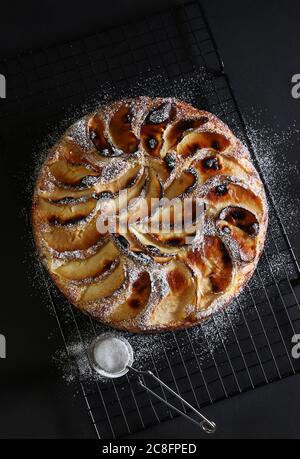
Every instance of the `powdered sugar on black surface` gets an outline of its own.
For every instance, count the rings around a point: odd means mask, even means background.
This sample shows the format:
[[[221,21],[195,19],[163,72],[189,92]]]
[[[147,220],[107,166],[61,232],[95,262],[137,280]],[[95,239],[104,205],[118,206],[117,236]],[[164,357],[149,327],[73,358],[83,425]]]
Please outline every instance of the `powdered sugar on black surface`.
[[[294,191],[299,189],[300,183],[299,163],[288,163],[287,156],[288,149],[296,144],[300,142],[300,131],[296,124],[288,127],[286,131],[275,131],[272,127],[262,125],[258,113],[252,115],[248,122],[248,133],[255,150],[257,159],[260,166],[267,185],[274,196],[275,203],[278,210],[287,230],[290,234],[294,233],[300,229],[300,194]]]
[[[280,213],[286,225],[288,231],[292,232],[299,229],[299,197],[291,193],[291,186],[293,181],[299,181],[299,173],[297,165],[292,165],[285,162],[283,168],[282,159],[284,155],[284,150],[292,142],[298,141],[299,132],[296,126],[292,126],[288,132],[279,134],[274,132],[269,128],[265,128],[260,125],[258,113],[253,118],[248,120],[249,135],[257,153],[257,157],[267,184],[273,193]],[[171,85],[165,86],[165,76],[159,75],[138,79],[129,87],[116,89],[113,85],[107,85],[103,88],[84,105],[72,111],[72,115],[66,117],[61,126],[54,129],[54,133],[47,139],[42,147],[37,148],[36,163],[38,171],[46,155],[49,147],[67,125],[80,117],[85,113],[92,112],[99,102],[104,104],[117,98],[130,97],[142,94],[153,96],[175,97],[202,108],[207,81],[205,73],[196,73],[173,81]],[[187,334],[190,341],[197,350],[197,357],[200,364],[212,354],[216,355],[223,350],[232,336],[234,330],[239,324],[241,317],[241,310],[235,301],[225,312],[220,312],[202,324],[187,331],[175,333],[180,344],[180,338]],[[167,365],[165,352],[173,363],[179,356],[179,352],[190,353],[190,346],[177,345],[173,334],[136,335],[120,333],[132,343],[135,354],[135,365],[141,369],[152,369],[156,364],[159,369],[163,369]],[[74,332],[73,340],[69,339],[67,348],[73,363],[70,367],[64,351],[59,351],[55,358],[56,363],[60,367],[66,381],[72,382],[78,374],[80,379],[86,381],[97,381],[104,383],[102,379],[91,370],[87,357],[86,350],[89,344],[88,339],[81,343]],[[286,270],[290,269],[290,254],[285,255],[270,255],[269,263],[263,259],[259,270],[260,276],[254,276],[250,286],[259,290],[262,276],[270,279],[272,272],[277,277],[285,275]],[[72,134],[81,145],[86,147],[85,140],[84,121],[76,123],[76,128]],[[34,268],[37,274],[34,283],[39,289],[43,290],[42,274]],[[120,159],[115,168],[106,172],[108,181],[119,172]],[[27,190],[32,191],[32,182]],[[238,129],[234,133],[239,137]],[[222,113],[216,113],[217,115],[222,117]],[[102,327],[105,332],[107,327]],[[222,120],[228,122],[227,118]]]

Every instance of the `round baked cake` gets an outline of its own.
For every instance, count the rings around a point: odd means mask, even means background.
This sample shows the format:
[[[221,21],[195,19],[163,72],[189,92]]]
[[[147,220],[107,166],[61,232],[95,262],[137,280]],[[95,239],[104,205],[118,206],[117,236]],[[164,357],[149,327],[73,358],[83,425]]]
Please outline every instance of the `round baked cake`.
[[[264,189],[258,174],[251,162],[249,152],[225,124],[212,114],[196,109],[184,102],[172,99],[142,97],[112,103],[83,118],[73,125],[50,151],[40,171],[35,188],[32,217],[35,240],[41,257],[54,282],[74,306],[105,324],[132,332],[168,331],[193,326],[227,305],[236,297],[254,272],[263,248],[267,226],[267,207]],[[183,219],[180,204],[189,202],[190,225],[177,225]],[[128,204],[125,213],[122,199],[126,196]],[[108,223],[110,219],[115,222],[112,229]]]

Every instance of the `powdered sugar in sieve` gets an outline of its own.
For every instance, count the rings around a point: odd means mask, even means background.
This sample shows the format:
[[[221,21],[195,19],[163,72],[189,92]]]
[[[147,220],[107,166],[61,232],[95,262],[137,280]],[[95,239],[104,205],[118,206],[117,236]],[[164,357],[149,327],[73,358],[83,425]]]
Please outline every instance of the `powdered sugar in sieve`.
[[[133,364],[133,351],[131,346],[128,341],[121,337],[118,338],[111,334],[103,334],[92,342],[89,351],[89,359],[92,366],[99,374],[107,378],[118,378],[124,375],[129,371],[129,367]]]
[[[216,430],[216,424],[208,419],[204,416],[177,393],[156,376],[152,371],[141,371],[132,367],[134,359],[132,346],[126,339],[121,336],[117,337],[109,333],[106,333],[101,335],[92,342],[89,348],[88,354],[90,363],[93,369],[99,374],[109,379],[118,378],[125,375],[129,370],[137,376],[137,381],[140,386],[169,407],[183,416],[187,419],[200,427],[206,434],[213,434]],[[158,383],[174,397],[178,399],[201,420],[200,422],[170,403],[167,399],[164,399],[145,384],[144,377],[149,377]]]

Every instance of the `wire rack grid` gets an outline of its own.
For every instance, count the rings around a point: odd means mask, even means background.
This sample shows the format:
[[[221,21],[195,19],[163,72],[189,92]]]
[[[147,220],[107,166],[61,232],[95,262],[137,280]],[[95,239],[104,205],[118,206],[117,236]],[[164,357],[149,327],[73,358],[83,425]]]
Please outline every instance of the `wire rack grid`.
[[[74,107],[82,105],[82,112],[99,102],[99,87],[108,88],[102,95],[104,99],[128,94],[129,87],[134,94],[168,95],[181,94],[178,88],[196,72],[201,75],[191,97],[194,105],[214,113],[230,126],[249,147],[256,167],[260,169],[256,153],[247,134],[247,128],[237,103],[203,10],[196,1],[146,18],[74,41],[1,62],[0,70],[8,79],[8,98],[0,105],[0,142],[6,154],[5,159],[8,168],[15,166],[8,152],[19,147],[10,136],[13,128],[24,138],[23,149],[27,154],[20,161],[18,183],[33,169],[35,159],[31,153],[35,148],[37,139],[43,139],[59,121],[61,131],[75,118]],[[270,209],[270,228],[264,253],[254,277],[232,307],[214,316],[195,329],[142,338],[147,342],[154,340],[155,349],[150,346],[146,365],[191,403],[198,408],[300,372],[300,362],[291,357],[291,337],[300,332],[300,307],[296,289],[300,278],[299,266],[267,183],[265,183]],[[122,379],[105,383],[92,377],[87,379],[82,363],[72,352],[73,341],[80,343],[84,361],[88,343],[107,328],[80,313],[68,303],[43,274],[45,287],[62,336],[72,369],[76,375],[98,438],[118,438],[173,418],[176,414],[159,401],[153,399],[138,386],[134,377],[126,376]],[[152,390],[185,412],[185,407],[179,404],[159,386],[151,385]],[[156,79],[149,79],[149,75],[161,75],[158,87]],[[31,204],[25,196],[23,204],[28,211]],[[137,349],[141,342],[128,335]]]

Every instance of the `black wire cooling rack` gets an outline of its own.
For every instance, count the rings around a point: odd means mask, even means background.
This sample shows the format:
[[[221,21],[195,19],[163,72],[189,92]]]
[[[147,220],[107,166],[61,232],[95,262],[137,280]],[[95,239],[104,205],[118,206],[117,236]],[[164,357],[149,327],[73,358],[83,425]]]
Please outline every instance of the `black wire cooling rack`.
[[[49,131],[57,136],[76,118],[101,102],[126,95],[152,95],[185,97],[196,106],[213,112],[229,125],[248,146],[258,170],[260,165],[247,134],[247,129],[201,6],[194,2],[75,41],[41,50],[0,63],[0,70],[7,78],[7,99],[0,101],[0,145],[5,152],[4,162],[16,173],[14,178],[19,190],[26,185],[26,177],[31,176],[37,158],[31,153],[42,147],[37,143],[44,139],[49,139]],[[300,279],[299,266],[269,189],[265,182],[270,208],[270,224],[264,254],[253,278],[231,308],[216,315],[195,329],[142,338],[136,344],[133,335],[126,335],[136,347],[153,339],[155,343],[155,352],[150,346],[147,361],[140,364],[152,369],[167,383],[196,407],[201,407],[300,372],[300,361],[292,358],[292,336],[300,333],[300,307],[296,289]],[[87,377],[82,366],[87,345],[95,335],[107,329],[74,309],[51,284],[43,272],[46,290],[69,356],[72,370],[77,377],[98,437],[107,438],[122,437],[176,416],[163,404],[153,399],[138,386],[134,378],[125,377],[120,380],[105,383],[92,377]],[[19,198],[30,216],[30,200],[26,193]],[[81,348],[80,362],[73,352],[74,342]],[[162,388],[152,386],[163,398],[167,397]],[[169,396],[167,400],[176,405],[176,401]]]

